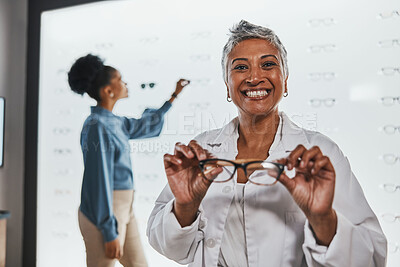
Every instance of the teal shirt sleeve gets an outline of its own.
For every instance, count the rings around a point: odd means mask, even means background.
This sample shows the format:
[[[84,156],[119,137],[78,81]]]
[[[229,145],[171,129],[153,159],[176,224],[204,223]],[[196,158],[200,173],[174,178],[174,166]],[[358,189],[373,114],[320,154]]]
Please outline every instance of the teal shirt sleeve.
[[[84,174],[82,187],[81,206],[81,210],[88,218],[101,232],[106,243],[117,238],[118,234],[117,227],[117,221],[113,213],[113,185],[114,163],[114,157],[115,151],[109,135],[103,125],[93,118],[92,121],[83,129],[81,142],[84,159]]]
[[[149,138],[158,136],[161,132],[164,122],[164,117],[165,113],[169,110],[171,106],[170,102],[166,101],[161,108],[157,109],[146,109],[143,113],[140,119],[130,118],[124,117],[124,125],[130,139]]]

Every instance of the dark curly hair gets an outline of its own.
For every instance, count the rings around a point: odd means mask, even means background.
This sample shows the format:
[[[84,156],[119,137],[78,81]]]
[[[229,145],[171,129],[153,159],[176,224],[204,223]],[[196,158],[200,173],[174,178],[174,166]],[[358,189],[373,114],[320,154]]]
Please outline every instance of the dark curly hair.
[[[112,76],[116,69],[112,67],[104,65],[103,60],[97,56],[91,55],[93,54],[89,54],[76,60],[68,73],[68,81],[71,88],[75,93],[82,95],[86,92],[89,96],[98,101],[101,101],[100,94],[100,89],[105,86],[109,84]]]

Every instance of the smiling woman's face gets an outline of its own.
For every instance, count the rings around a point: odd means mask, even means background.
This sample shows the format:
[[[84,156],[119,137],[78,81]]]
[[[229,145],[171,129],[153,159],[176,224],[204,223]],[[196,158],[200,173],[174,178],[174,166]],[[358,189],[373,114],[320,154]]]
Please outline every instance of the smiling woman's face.
[[[278,111],[278,105],[283,96],[283,93],[287,91],[286,85],[287,79],[284,74],[284,70],[281,59],[279,55],[278,49],[269,42],[261,39],[249,39],[241,42],[235,46],[229,54],[227,60],[227,79],[226,84],[229,95],[239,110],[240,115],[267,115]]]

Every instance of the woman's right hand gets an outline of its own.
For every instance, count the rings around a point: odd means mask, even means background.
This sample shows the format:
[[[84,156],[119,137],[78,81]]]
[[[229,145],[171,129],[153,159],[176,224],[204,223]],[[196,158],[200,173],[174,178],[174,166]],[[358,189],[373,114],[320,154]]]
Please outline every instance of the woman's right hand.
[[[112,241],[108,242],[105,243],[105,253],[108,258],[113,259],[119,259],[122,257],[122,253],[123,253],[121,249],[119,238],[117,238]]]
[[[200,160],[202,160],[213,157],[208,151],[204,149],[193,139],[187,146],[181,143],[176,143],[174,151],[174,155],[168,154],[164,154],[164,164],[167,177],[170,188],[175,197],[174,208],[174,213],[182,227],[192,224],[196,218],[197,212],[201,202],[211,184],[211,182],[203,178],[198,164]]]
[[[174,94],[179,95],[182,91],[184,87],[190,84],[190,80],[185,79],[181,79],[176,83],[176,87],[175,89]]]

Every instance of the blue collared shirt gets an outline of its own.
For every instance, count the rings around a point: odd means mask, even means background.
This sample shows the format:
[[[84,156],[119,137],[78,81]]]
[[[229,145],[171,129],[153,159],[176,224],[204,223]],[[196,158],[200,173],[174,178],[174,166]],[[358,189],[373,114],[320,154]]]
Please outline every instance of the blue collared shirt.
[[[118,237],[117,222],[113,213],[113,190],[128,190],[133,189],[133,177],[131,165],[129,139],[148,138],[158,136],[162,129],[164,122],[164,114],[171,108],[171,103],[167,101],[160,109],[147,109],[143,112],[142,117],[138,119],[116,116],[111,112],[99,106],[91,107],[91,114],[84,123],[81,135],[81,145],[84,161],[84,170],[81,197],[80,211],[101,231],[105,242],[111,241]]]

